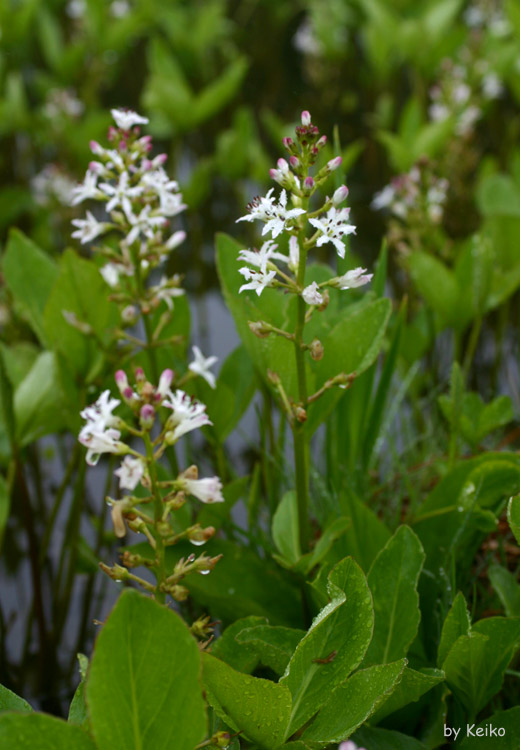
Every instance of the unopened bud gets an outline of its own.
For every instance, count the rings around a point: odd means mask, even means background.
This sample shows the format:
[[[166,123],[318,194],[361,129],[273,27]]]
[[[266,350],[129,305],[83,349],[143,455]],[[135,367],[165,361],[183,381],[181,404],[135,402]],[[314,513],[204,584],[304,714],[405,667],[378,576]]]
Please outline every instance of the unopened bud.
[[[305,192],[307,193],[311,191],[314,188],[315,182],[312,176],[307,176],[304,181],[303,186]]]
[[[128,579],[128,573],[127,569],[120,565],[116,564],[110,567],[100,561],[99,567],[111,578],[116,581],[122,581]]]
[[[324,353],[324,349],[323,345],[319,339],[314,338],[310,344],[309,349],[311,356],[313,360],[318,361],[322,359]]]
[[[142,429],[149,430],[151,429],[154,423],[155,417],[155,410],[151,404],[144,404],[140,410],[140,425]]]
[[[309,126],[311,123],[311,116],[309,112],[305,110],[301,112],[301,122],[303,126]]]
[[[230,732],[226,731],[218,731],[211,739],[211,743],[219,748],[223,748],[225,750],[230,745],[231,741],[231,736]]]
[[[320,137],[316,144],[316,147],[319,149],[323,148],[326,145],[327,141],[327,137],[328,136],[324,135]]]
[[[145,382],[146,379],[144,371],[141,367],[137,367],[135,370],[135,379],[137,383],[141,383]]]
[[[201,528],[197,523],[197,525],[188,530],[188,538],[193,544],[198,545],[203,544],[213,537],[215,533],[215,528],[211,526],[205,528]]]
[[[283,137],[282,142],[284,146],[287,150],[292,150],[290,149],[294,146],[294,142],[292,138],[288,137]]]
[[[334,193],[332,199],[334,206],[338,206],[347,198],[349,191],[346,185],[341,185]]]
[[[162,397],[164,397],[169,389],[173,379],[174,374],[173,370],[168,368],[161,373],[158,386],[156,390],[156,394],[158,394]]]
[[[270,335],[271,331],[269,327],[262,321],[248,321],[248,325],[252,333],[259,338],[266,338]]]
[[[335,170],[341,166],[342,162],[342,156],[338,156],[328,161],[327,166],[328,171],[331,172]]]
[[[133,325],[137,322],[138,316],[137,308],[132,305],[128,305],[122,310],[121,315],[122,321],[126,324]]]
[[[289,161],[290,165],[294,168],[298,167],[300,165],[300,161],[298,157],[294,155],[291,155],[289,159]]]
[[[122,370],[117,370],[115,374],[115,381],[118,388],[121,394],[124,395],[126,390],[130,387],[126,373]]]
[[[307,419],[307,412],[302,406],[298,405],[294,407],[294,415],[297,421],[301,423],[305,422]]]
[[[285,173],[289,171],[289,166],[288,162],[284,159],[283,158],[279,158],[277,162],[277,166],[279,170]]]
[[[168,586],[167,589],[168,592],[173,599],[180,602],[185,602],[189,595],[189,592],[187,588],[177,584],[173,584],[175,585]]]

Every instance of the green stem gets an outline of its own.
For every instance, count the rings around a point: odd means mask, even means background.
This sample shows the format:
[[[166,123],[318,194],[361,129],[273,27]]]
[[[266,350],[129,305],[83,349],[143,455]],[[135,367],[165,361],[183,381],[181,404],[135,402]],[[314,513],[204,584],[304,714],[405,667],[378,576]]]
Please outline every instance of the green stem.
[[[145,443],[148,465],[154,500],[154,518],[156,525],[161,522],[163,513],[163,505],[157,478],[157,473],[152,444],[149,433],[145,433],[143,438]],[[165,548],[162,536],[157,527],[154,535],[156,542],[156,547],[155,552],[157,561],[156,572],[157,587],[156,590],[156,598],[158,602],[165,603],[165,594],[161,589],[161,584],[164,583],[166,577],[165,570]]]
[[[478,316],[474,321],[470,334],[465,354],[463,366],[464,381],[467,383],[470,368],[473,361],[477,345],[481,330],[482,322],[482,317]]]
[[[294,452],[300,545],[303,554],[307,551],[309,540],[309,506],[308,485],[309,481],[306,438],[304,430],[304,424],[294,419],[292,424]],[[305,351],[302,345],[306,311],[306,303],[299,294],[297,300],[297,318],[294,339],[294,346],[298,388],[298,396],[301,406],[305,409],[307,405],[307,387],[305,367]],[[303,289],[305,281],[306,259],[307,253],[304,244],[304,229],[300,234],[300,255],[298,267],[297,280],[298,287]],[[308,205],[308,201],[304,201],[301,206],[306,210]]]

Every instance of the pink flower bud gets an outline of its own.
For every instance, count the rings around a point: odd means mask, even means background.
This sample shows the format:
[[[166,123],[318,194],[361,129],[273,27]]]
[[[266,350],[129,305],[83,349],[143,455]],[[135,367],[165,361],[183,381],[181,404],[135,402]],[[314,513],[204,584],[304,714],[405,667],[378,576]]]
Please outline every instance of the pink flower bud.
[[[347,198],[349,191],[346,185],[341,185],[334,193],[332,199],[334,206],[338,206]]]
[[[137,367],[135,371],[135,374],[136,382],[144,382],[146,379],[144,372],[144,371],[141,367]]]
[[[297,156],[293,155],[291,157],[290,155],[289,161],[290,165],[295,168],[299,166],[300,164],[300,162]]]
[[[129,386],[125,388],[124,388],[122,392],[123,397],[128,401],[132,400],[134,393],[131,387]]]
[[[340,167],[342,163],[342,158],[341,156],[337,156],[329,161],[327,164],[327,167],[329,171],[333,171]]]
[[[269,175],[273,180],[277,180],[277,179],[279,175],[279,170],[272,168],[269,171]]]
[[[308,189],[312,189],[314,186],[314,180],[311,176],[307,176],[304,181],[304,188]]]
[[[288,162],[285,159],[281,158],[277,160],[277,167],[283,172],[287,172],[289,168]]]
[[[309,126],[311,123],[311,116],[309,112],[305,110],[301,112],[301,122],[303,126]]]
[[[126,373],[122,370],[118,370],[115,374],[115,381],[118,387],[119,391],[123,394],[124,390],[129,387],[128,379]]]
[[[99,155],[103,154],[104,150],[100,144],[97,141],[91,140],[89,144],[89,146],[91,150],[94,154]]]
[[[144,404],[140,410],[140,424],[143,429],[151,429],[155,418],[155,410],[151,404]]]
[[[288,137],[284,137],[282,140],[282,142],[285,148],[289,149],[293,144],[294,143],[292,138]]]
[[[324,135],[320,137],[316,144],[319,150],[325,146],[327,142],[327,137],[328,136]]]
[[[165,396],[171,384],[173,379],[174,373],[172,369],[165,369],[161,374],[156,392],[161,396]]]

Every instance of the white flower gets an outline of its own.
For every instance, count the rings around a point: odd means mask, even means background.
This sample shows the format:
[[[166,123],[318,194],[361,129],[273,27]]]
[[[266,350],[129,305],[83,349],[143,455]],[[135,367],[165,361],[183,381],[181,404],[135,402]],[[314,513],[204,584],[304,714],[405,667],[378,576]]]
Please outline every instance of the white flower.
[[[338,746],[338,750],[364,750],[364,748],[358,747],[352,740],[348,740],[348,741],[343,742]]]
[[[87,447],[86,460],[88,464],[93,466],[97,464],[99,457],[102,453],[109,453],[118,454],[125,453],[127,449],[126,445],[118,440],[121,434],[118,430],[111,428],[104,430],[100,427],[92,426],[87,425],[80,433],[78,439],[80,443]]]
[[[73,200],[71,201],[71,205],[76,205],[87,199],[99,198],[102,194],[97,187],[97,176],[93,171],[87,170],[83,183],[81,183],[73,188],[72,195],[73,193]]]
[[[114,263],[109,262],[104,266],[99,269],[102,276],[105,281],[109,286],[113,288],[117,286],[119,280],[119,276],[118,265]]]
[[[334,279],[329,283],[333,286],[343,290],[360,287],[370,282],[374,274],[366,274],[367,269],[360,267],[358,267],[347,272],[343,275]]]
[[[195,357],[194,361],[189,364],[189,370],[204,378],[211,388],[215,388],[216,384],[215,375],[208,369],[213,366],[219,359],[215,356],[205,357],[197,346],[193,346],[192,350]]]
[[[271,261],[273,259],[287,262],[287,257],[280,253],[275,252],[278,246],[273,240],[267,240],[259,250],[241,250],[238,256],[238,260],[242,260],[255,267],[260,268],[261,272],[265,274],[267,270],[267,266]]]
[[[222,484],[219,478],[215,476],[211,478],[197,479],[188,479],[184,478],[182,481],[185,490],[188,494],[192,495],[204,503],[224,502],[224,498],[222,494]]]
[[[438,122],[446,120],[450,115],[450,111],[448,107],[444,104],[437,102],[435,102],[430,105],[428,112],[431,120]]]
[[[355,233],[355,226],[348,223],[348,220],[350,212],[350,208],[337,209],[333,207],[327,213],[326,218],[312,218],[308,221],[321,232],[316,244],[319,246],[330,242],[334,245],[339,256],[344,259],[345,253],[345,246],[343,242],[343,237],[348,234]]]
[[[111,228],[112,224],[104,222],[98,222],[92,214],[87,210],[86,219],[76,219],[72,221],[72,224],[78,228],[71,236],[80,240],[82,244],[88,243]]]
[[[371,203],[371,208],[375,210],[379,210],[390,206],[395,198],[395,188],[391,185],[386,185],[383,189],[375,194],[373,199]]]
[[[132,227],[125,240],[126,244],[130,245],[142,234],[149,239],[153,238],[155,229],[165,224],[166,220],[164,216],[158,215],[150,216],[151,207],[147,204],[137,216],[131,212],[127,214],[128,221]]]
[[[263,273],[260,271],[255,271],[243,266],[239,271],[249,283],[242,285],[239,289],[239,293],[245,290],[255,290],[258,296],[259,296],[265,288],[272,286],[272,283],[276,275],[276,271],[270,271]]]
[[[162,277],[158,285],[152,288],[153,295],[156,300],[161,300],[165,302],[169,310],[173,310],[173,299],[184,295],[185,291],[179,287],[180,282],[180,278],[178,275],[174,275],[170,280],[165,276]]]
[[[121,489],[126,489],[132,491],[137,487],[145,473],[145,467],[143,461],[139,458],[132,457],[127,455],[123,460],[119,469],[114,472],[119,478],[119,485]]]
[[[178,184],[175,180],[171,180],[162,167],[149,172],[146,172],[142,175],[141,182],[148,190],[154,193],[159,197],[161,213],[170,217],[175,216],[186,208],[186,204],[182,203],[182,194],[178,192]]]
[[[80,412],[80,416],[88,423],[84,426],[83,430],[87,429],[89,426],[94,425],[103,429],[108,426],[111,426],[117,423],[117,418],[112,413],[121,402],[117,399],[111,398],[111,393],[107,388],[99,397],[96,402],[86,407]]]
[[[139,115],[135,112],[131,110],[113,109],[110,111],[117,126],[123,130],[128,130],[135,125],[146,124],[150,121],[148,119]]]
[[[275,204],[275,200],[271,195],[274,189],[272,187],[268,192],[265,197],[258,197],[252,200],[248,206],[248,214],[236,220],[238,221],[247,221],[251,222],[257,219],[264,221],[265,225],[262,231],[263,236],[270,231],[274,240],[286,227],[287,222],[306,212],[300,208],[291,209],[287,210],[287,194],[285,190],[281,191],[279,203]]]
[[[173,411],[172,415],[168,418],[167,426],[169,433],[168,438],[170,443],[176,442],[181,436],[203,426],[212,424],[205,412],[205,405],[193,399],[180,389],[173,393],[169,391],[162,404]]]
[[[303,289],[302,296],[305,302],[310,305],[319,305],[323,304],[324,300],[323,296],[319,291],[318,283],[312,281],[312,284]]]
[[[129,186],[129,181],[130,177],[127,171],[125,170],[120,173],[118,184],[114,185],[107,183],[102,183],[99,187],[110,199],[106,206],[107,213],[120,206],[127,216],[132,213],[132,207],[130,199],[137,197],[142,194],[143,188],[141,185]]]
[[[124,0],[114,0],[110,7],[110,14],[115,18],[122,18],[126,16],[130,12],[130,8],[129,3]]]
[[[456,128],[456,134],[463,136],[471,132],[475,123],[480,119],[482,112],[477,106],[471,105],[464,110],[464,111],[460,116]]]
[[[499,77],[495,73],[491,72],[484,76],[482,83],[482,90],[483,94],[486,99],[495,99],[501,96],[503,92],[503,85]]]

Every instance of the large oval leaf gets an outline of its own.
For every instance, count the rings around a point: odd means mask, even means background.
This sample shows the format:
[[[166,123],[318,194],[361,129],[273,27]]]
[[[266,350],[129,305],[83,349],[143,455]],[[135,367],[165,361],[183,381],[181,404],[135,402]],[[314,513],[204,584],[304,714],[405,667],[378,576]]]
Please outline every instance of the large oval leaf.
[[[179,616],[169,609],[134,591],[128,590],[123,593],[103,628],[97,640],[86,683],[86,700],[92,729],[99,750],[170,750],[174,745],[176,750],[190,750],[205,737],[206,729],[206,716],[199,682],[200,656],[196,642]]]

